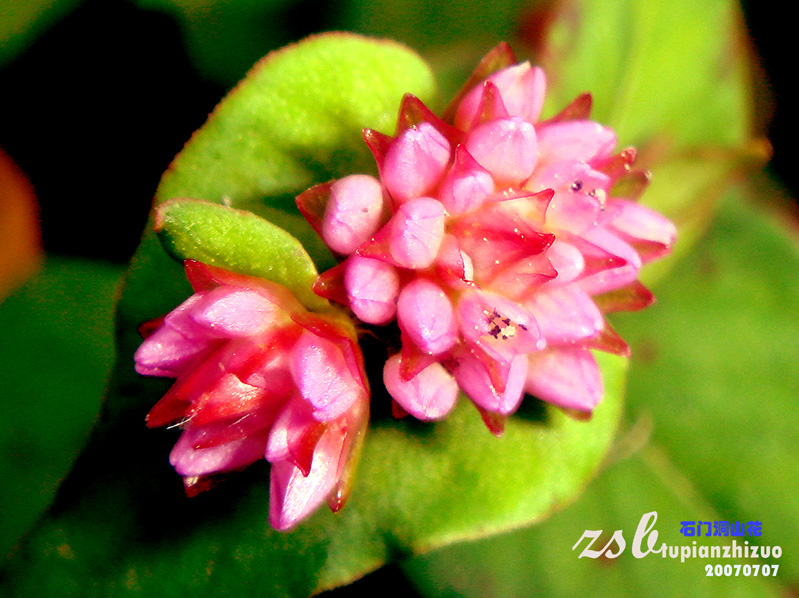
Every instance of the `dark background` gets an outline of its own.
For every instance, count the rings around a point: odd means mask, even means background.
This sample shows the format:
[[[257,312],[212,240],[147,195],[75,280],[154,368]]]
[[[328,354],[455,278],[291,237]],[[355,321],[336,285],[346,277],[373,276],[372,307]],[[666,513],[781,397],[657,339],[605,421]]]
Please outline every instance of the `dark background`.
[[[157,183],[168,163],[228,89],[200,77],[184,51],[177,23],[165,14],[140,10],[122,0],[88,0],[38,38],[19,58],[0,72],[0,143],[31,180],[40,204],[43,241],[47,252],[126,262],[136,248]],[[788,188],[789,195],[795,198],[799,182],[792,143],[797,131],[795,86],[787,90],[789,62],[786,58],[788,19],[765,2],[746,1],[743,5],[753,45],[769,84],[770,97],[761,97],[762,114],[771,103],[772,113],[766,132],[775,152],[767,169]],[[279,16],[283,38],[275,41],[276,47],[319,30],[335,28],[335,16],[330,3],[307,1],[292,4]]]

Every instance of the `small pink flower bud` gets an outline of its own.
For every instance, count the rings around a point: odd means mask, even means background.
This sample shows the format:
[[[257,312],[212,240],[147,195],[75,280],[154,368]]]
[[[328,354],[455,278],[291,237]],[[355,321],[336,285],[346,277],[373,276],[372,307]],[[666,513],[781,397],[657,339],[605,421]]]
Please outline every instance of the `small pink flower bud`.
[[[458,146],[454,163],[442,182],[440,190],[440,199],[449,214],[454,216],[469,212],[480,207],[495,190],[494,180],[490,172],[479,165],[463,146]]]
[[[336,252],[343,254],[350,254],[380,227],[383,209],[383,193],[381,183],[368,175],[351,175],[335,182],[332,186],[322,222],[322,236],[327,245]]]
[[[421,420],[432,420],[441,419],[449,413],[455,404],[459,390],[457,382],[440,363],[434,362],[409,380],[405,380],[401,374],[400,355],[395,355],[386,362],[383,375],[383,379],[387,389],[392,396],[408,413]]]
[[[423,197],[411,200],[401,205],[389,224],[390,235],[389,240],[391,256],[398,265],[408,268],[419,269],[425,268],[431,265],[435,259],[444,237],[445,219],[445,213],[443,205],[437,200]]]
[[[437,185],[447,166],[450,158],[450,145],[444,136],[428,123],[422,123],[417,126],[406,129],[389,148],[381,168],[382,183],[395,201],[402,202],[414,198],[428,195]]]
[[[350,306],[357,317],[364,322],[372,324],[384,324],[393,319],[395,315],[400,283],[397,271],[393,265],[380,260],[354,255],[347,260],[344,282],[349,299]]]
[[[537,122],[543,106],[546,84],[544,72],[538,67],[531,67],[529,61],[497,71],[485,80],[494,84],[500,93],[502,101],[509,115],[520,117],[528,122],[533,123]],[[473,124],[482,100],[484,86],[475,86],[460,102],[455,119],[455,126],[462,130],[468,130]]]
[[[463,391],[480,407],[488,411],[503,415],[507,415],[515,411],[522,399],[527,372],[528,363],[526,355],[517,355],[508,363],[496,362],[489,364],[472,353],[465,353],[461,357],[455,373],[456,380]]]
[[[532,173],[537,162],[538,148],[535,128],[529,123],[517,117],[490,121],[479,126],[469,132],[465,142],[465,147],[478,164],[492,173],[499,187],[510,186],[520,186]]]
[[[449,299],[440,287],[429,280],[420,278],[413,281],[404,288],[399,296],[397,316],[401,327],[424,353],[434,355],[448,351],[458,339],[458,331],[453,308]]]

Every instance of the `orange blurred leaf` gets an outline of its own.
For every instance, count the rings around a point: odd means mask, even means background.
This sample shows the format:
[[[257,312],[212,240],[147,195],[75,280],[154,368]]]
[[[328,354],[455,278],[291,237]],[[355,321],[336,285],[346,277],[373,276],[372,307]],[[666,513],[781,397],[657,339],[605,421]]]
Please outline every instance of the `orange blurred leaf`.
[[[0,300],[8,294],[37,268],[41,261],[43,254],[36,198],[30,183],[10,157],[0,148]]]

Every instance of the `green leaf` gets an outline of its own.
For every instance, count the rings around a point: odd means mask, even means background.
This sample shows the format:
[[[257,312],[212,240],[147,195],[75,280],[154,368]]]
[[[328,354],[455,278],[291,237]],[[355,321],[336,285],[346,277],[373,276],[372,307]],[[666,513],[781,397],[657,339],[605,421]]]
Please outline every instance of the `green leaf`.
[[[659,137],[675,146],[739,145],[747,141],[751,133],[752,101],[749,84],[749,55],[741,31],[740,8],[729,0],[676,0],[666,3],[631,0],[582,0],[578,10],[564,2],[550,27],[545,54],[550,79],[557,82],[550,106],[555,110],[581,93],[591,91],[594,102],[592,117],[615,128],[622,144],[644,145]]]
[[[433,78],[426,64],[414,53],[394,42],[368,39],[348,34],[328,34],[313,37],[267,56],[252,69],[245,80],[230,93],[186,146],[165,174],[157,193],[158,202],[179,196],[222,202],[237,208],[249,208],[267,203],[292,210],[295,195],[313,184],[335,178],[345,172],[375,170],[373,160],[361,136],[361,129],[368,127],[392,133],[401,96],[408,91],[424,99],[433,93]]]
[[[310,310],[323,311],[329,307],[329,303],[310,290],[317,275],[316,268],[302,245],[289,233],[252,213],[202,201],[187,199],[172,199],[156,209],[155,226],[166,248],[180,260],[193,259],[245,274],[260,277],[280,284],[292,290],[297,298]]]
[[[0,552],[6,554],[16,540],[35,520],[39,513],[53,497],[58,482],[65,474],[83,443],[99,407],[113,360],[113,309],[122,272],[120,268],[105,264],[49,257],[41,271],[0,303],[0,329],[4,333],[0,345],[0,361],[3,365],[2,390],[3,418],[0,427],[0,543]]]
[[[747,203],[733,201],[726,203],[709,235],[660,285],[657,306],[616,323],[634,347],[628,385],[628,432],[621,436],[613,464],[574,505],[539,526],[491,540],[450,548],[410,562],[407,569],[426,596],[484,596],[488,586],[494,596],[540,595],[549,597],[594,596],[745,596],[787,596],[799,580],[799,502],[796,491],[799,468],[796,435],[799,344],[799,246],[796,236]],[[680,520],[763,522],[763,537],[734,538],[740,543],[782,547],[781,559],[671,560],[652,555],[639,560],[630,555],[632,537],[641,515],[652,510],[658,511],[659,544],[688,545],[730,544],[732,538],[687,538],[679,534]],[[571,549],[586,529],[605,529],[605,542],[616,529],[623,529],[629,547],[617,560],[580,558]],[[777,578],[705,578],[704,564],[780,564]]]
[[[324,508],[288,535],[272,531],[267,522],[269,488],[267,463],[257,463],[213,490],[191,500],[184,497],[181,481],[166,460],[177,430],[146,430],[144,415],[170,385],[168,380],[144,378],[133,373],[132,355],[138,343],[135,326],[172,308],[189,294],[177,263],[167,258],[154,235],[147,235],[135,257],[119,312],[119,358],[101,421],[85,451],[60,489],[57,502],[34,529],[6,569],[4,591],[13,596],[73,593],[112,596],[134,591],[163,596],[257,592],[269,596],[300,596],[348,582],[396,557],[529,524],[574,499],[598,465],[613,437],[621,404],[625,359],[600,355],[607,395],[589,421],[577,421],[530,398],[508,424],[502,439],[488,433],[477,411],[465,399],[446,422],[428,424],[389,417],[390,399],[377,389],[370,426],[349,504],[335,516]],[[414,55],[395,45],[335,34],[313,38],[267,59],[220,107],[180,154],[158,188],[159,203],[178,196],[221,201],[239,208],[258,205],[320,179],[359,169],[358,152],[346,150],[364,125],[387,129],[402,93],[429,87],[429,74]],[[164,205],[162,215],[175,208],[221,213],[203,204],[178,202]],[[188,230],[172,240],[205,251]]]

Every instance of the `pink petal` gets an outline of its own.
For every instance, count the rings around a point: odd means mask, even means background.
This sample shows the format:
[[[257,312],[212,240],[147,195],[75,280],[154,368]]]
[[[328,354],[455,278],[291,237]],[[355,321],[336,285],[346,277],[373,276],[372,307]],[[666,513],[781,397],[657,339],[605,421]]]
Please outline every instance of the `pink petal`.
[[[350,254],[362,243],[366,241],[379,227],[383,210],[383,191],[380,182],[371,176],[363,175],[351,175],[333,183],[330,189],[330,195],[322,222],[322,237],[331,249],[342,254]]]
[[[236,440],[208,448],[194,449],[198,439],[209,432],[203,427],[198,427],[183,432],[170,454],[170,462],[178,473],[183,477],[200,476],[235,470],[246,466],[262,458],[266,439],[265,433]]]
[[[619,199],[612,199],[607,208],[614,210],[614,215],[610,224],[613,229],[622,234],[638,249],[644,262],[661,257],[670,251],[676,237],[676,228],[672,222],[662,215],[644,206],[631,201]]]
[[[184,424],[187,430],[197,430],[201,432],[194,440],[193,448],[199,450],[214,447],[248,438],[262,437],[275,420],[279,405],[269,405],[267,409],[255,411],[251,411],[245,415],[226,420],[216,421],[208,425],[192,426],[192,419]],[[264,437],[264,447],[266,441]]]
[[[192,427],[246,416],[263,408],[269,409],[270,403],[275,405],[274,412],[277,413],[277,407],[285,397],[269,393],[264,389],[244,383],[234,373],[226,373],[212,386],[206,389],[192,404],[186,414]]]
[[[402,132],[388,149],[381,167],[381,178],[387,190],[397,202],[403,202],[410,199],[427,195],[435,188],[449,163],[451,146],[444,136],[428,123],[423,122]]]
[[[194,322],[220,337],[249,337],[263,333],[269,328],[287,320],[281,308],[258,292],[237,287],[221,286],[203,295],[196,305],[190,316]]]
[[[480,347],[499,359],[510,361],[515,354],[541,350],[544,346],[536,321],[528,310],[519,304],[501,295],[481,290],[472,290],[462,294],[457,303],[457,316],[460,329],[464,337],[469,343]]]
[[[496,291],[501,291],[504,296],[514,301],[521,302],[534,293],[545,283],[551,281],[559,275],[551,263],[548,253],[529,256],[508,264],[492,278],[487,286]]]
[[[532,190],[538,190],[548,188],[554,189],[555,193],[547,208],[546,215],[546,224],[549,229],[567,231],[578,235],[590,227],[596,226],[603,212],[608,188],[611,182],[609,177],[588,167],[585,163],[569,161],[551,164],[540,169],[525,185]]]
[[[549,344],[576,341],[597,335],[604,325],[603,316],[589,295],[578,286],[574,285],[545,287],[530,297],[525,306],[534,314],[541,333]]]
[[[444,178],[439,191],[439,198],[450,215],[456,216],[478,208],[494,190],[494,182],[491,174],[478,164],[462,145],[456,147],[454,163]]]
[[[611,232],[601,227],[597,227],[584,233],[583,238],[601,251],[621,259],[614,260],[619,263],[615,265],[611,259],[608,268],[593,271],[580,281],[582,288],[591,295],[608,292],[624,287],[637,279],[642,264],[639,254],[627,243]],[[589,261],[588,255],[585,262]]]
[[[516,356],[507,364],[498,364],[501,368],[500,377],[504,388],[500,389],[492,380],[492,376],[484,362],[472,354],[467,353],[459,357],[459,365],[455,372],[455,377],[461,389],[478,405],[486,410],[504,415],[508,415],[516,410],[523,396],[524,386],[527,373],[527,356],[522,354]]]
[[[473,279],[474,271],[472,261],[468,255],[462,251],[457,238],[451,234],[445,234],[435,265],[437,277],[442,286],[447,286],[454,289],[467,287]]]
[[[610,156],[616,144],[616,136],[613,130],[592,121],[565,121],[541,126],[537,129],[538,139],[538,147],[541,164],[548,164],[561,161],[572,160],[587,162],[606,159]]]
[[[288,460],[301,469],[303,475],[308,475],[312,467],[315,448],[321,435],[326,429],[327,424],[317,421],[313,416],[312,409],[308,403],[298,397],[288,403],[278,417],[271,429],[266,447],[265,458],[271,462]]]
[[[533,123],[538,120],[543,104],[546,86],[543,70],[537,67],[533,68],[528,61],[497,71],[485,80],[492,82],[498,89],[509,116],[517,116],[529,122]],[[454,125],[462,130],[468,130],[473,123],[479,109],[483,93],[484,84],[476,86],[466,94],[457,109]]]
[[[594,408],[602,397],[603,387],[600,370],[590,350],[576,346],[556,347],[530,356],[525,388],[527,392],[543,400],[565,408],[590,411]]]
[[[418,278],[408,284],[399,295],[398,308],[398,319],[401,330],[425,353],[435,355],[445,352],[457,342],[458,331],[452,304],[442,289],[430,280]]]
[[[389,242],[391,255],[398,264],[404,267],[418,269],[425,268],[431,265],[435,259],[444,237],[445,217],[445,211],[443,205],[435,199],[429,198],[418,198],[402,204],[390,222],[390,235]]]
[[[547,256],[551,264],[557,273],[557,283],[560,284],[571,282],[581,275],[585,267],[585,260],[583,254],[573,245],[557,238],[552,244],[547,252]]]
[[[287,531],[307,517],[329,497],[334,490],[340,478],[346,460],[345,449],[345,435],[338,426],[330,426],[318,441],[313,456],[311,469],[307,476],[303,474],[302,470],[288,460],[273,461],[270,479],[270,523],[277,531]]]
[[[459,392],[457,382],[444,368],[440,363],[436,362],[428,366],[410,380],[404,380],[401,374],[400,355],[394,355],[386,362],[383,373],[384,382],[389,393],[408,413],[421,420],[426,421],[440,419],[447,415],[454,406]]]
[[[465,144],[466,149],[478,163],[492,174],[498,186],[518,186],[531,175],[536,165],[538,149],[535,130],[533,125],[517,117],[493,120],[479,126],[469,132]]]
[[[177,377],[200,358],[209,346],[210,341],[200,341],[189,337],[165,324],[148,337],[137,350],[134,355],[136,371],[141,375],[154,376]]]
[[[344,279],[350,306],[357,317],[366,323],[382,325],[390,321],[396,313],[396,306],[399,289],[399,277],[395,267],[390,264],[380,260],[354,255],[347,262]]]
[[[330,421],[344,414],[356,400],[363,397],[365,389],[353,376],[341,349],[334,343],[309,332],[304,332],[291,351],[290,359],[292,375],[302,396],[315,408],[314,417],[320,421]]]
[[[461,249],[471,258],[474,274],[474,280],[481,284],[490,280],[509,265],[531,256],[542,254],[554,240],[554,235],[536,230],[518,210],[508,208],[508,203],[516,203],[524,200],[518,199],[511,202],[487,204],[482,210],[462,217],[448,226],[449,231],[457,237]]]
[[[220,363],[224,363],[224,347],[217,346],[212,350],[204,352],[201,359],[196,360],[187,368],[181,374],[166,394],[155,404],[146,417],[148,427],[156,427],[172,423],[183,418],[188,408],[207,390],[214,387],[225,373],[224,367],[220,367]]]

